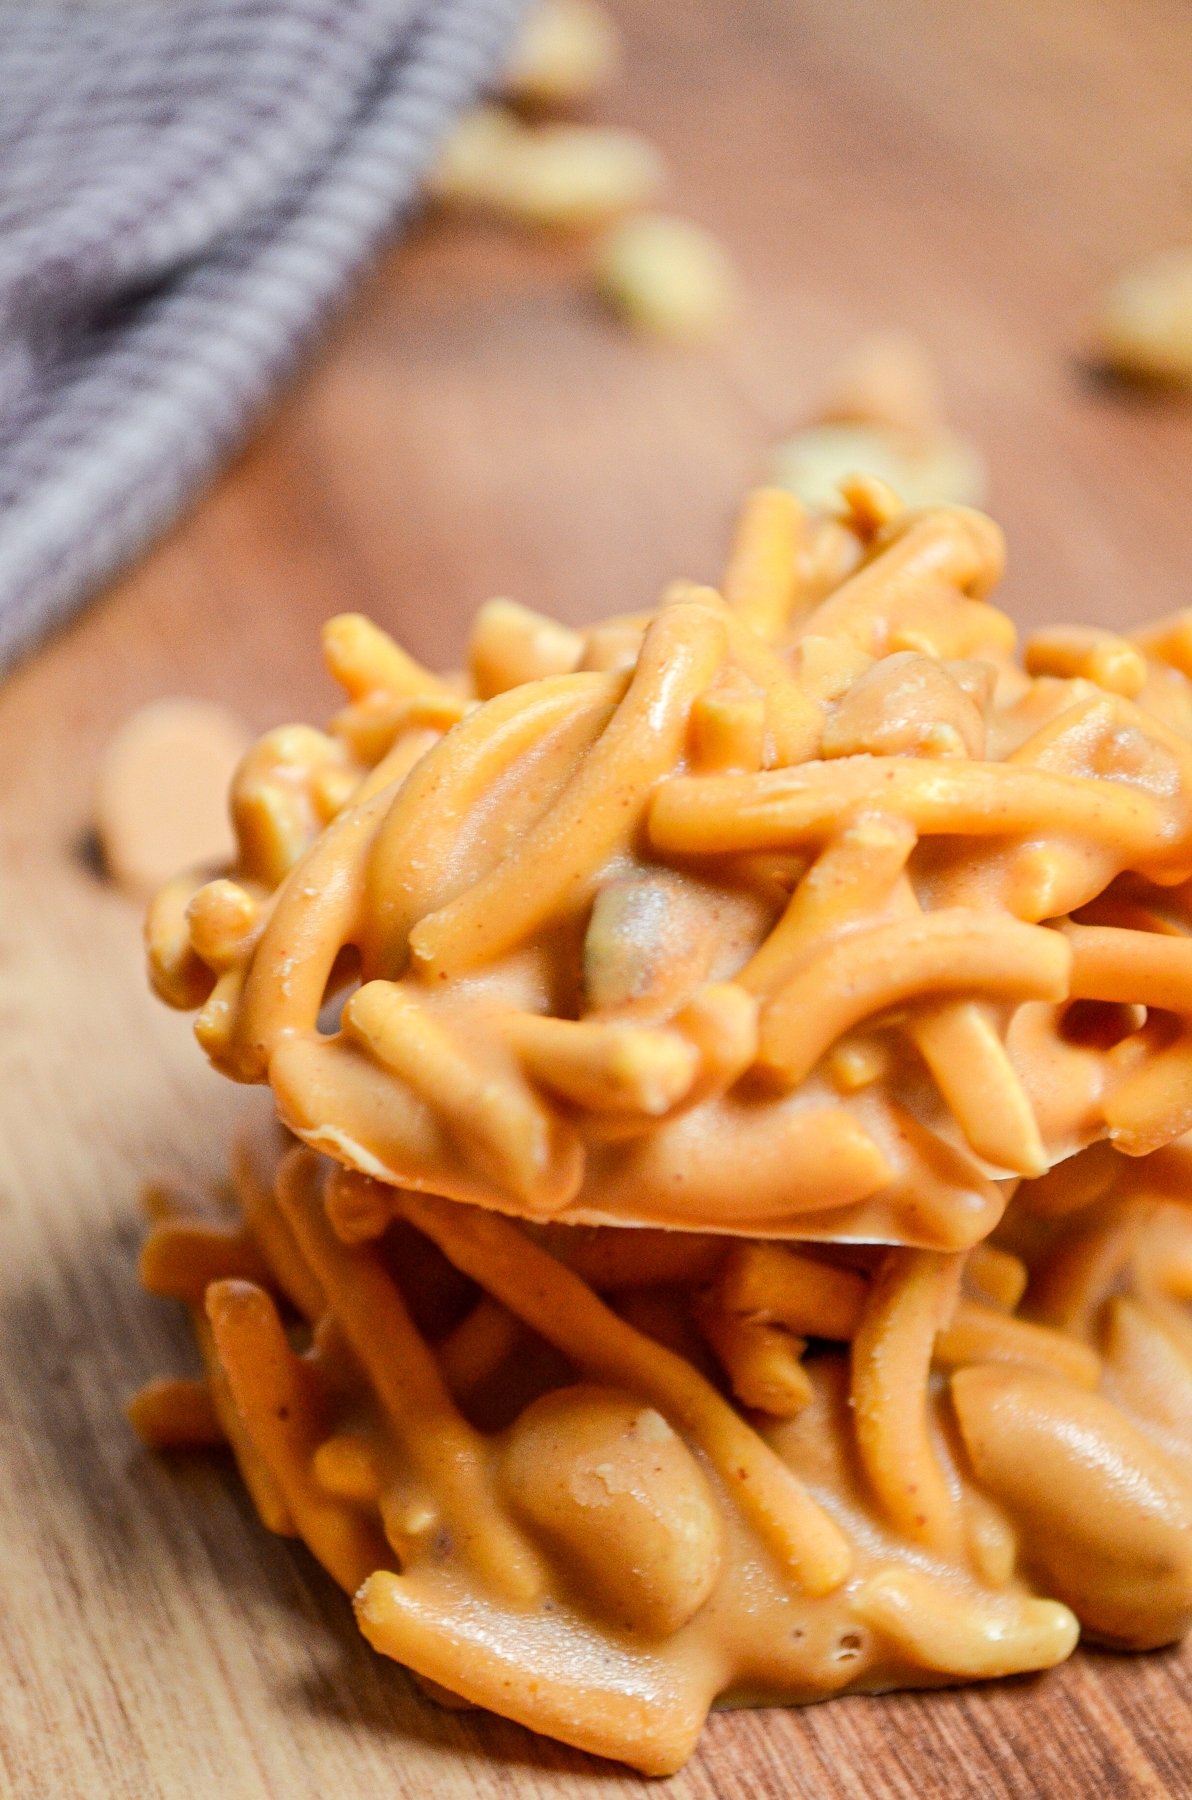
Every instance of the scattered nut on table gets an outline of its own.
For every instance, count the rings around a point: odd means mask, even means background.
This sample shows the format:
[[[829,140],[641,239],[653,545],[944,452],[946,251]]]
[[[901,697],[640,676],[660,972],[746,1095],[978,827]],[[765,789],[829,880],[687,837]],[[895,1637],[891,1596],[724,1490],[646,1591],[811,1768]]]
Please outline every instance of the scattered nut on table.
[[[893,329],[870,332],[858,339],[830,371],[827,384],[810,422],[816,424],[863,424],[889,429],[921,442],[932,439],[944,426],[944,400],[938,369],[923,343],[911,333]]]
[[[431,181],[431,192],[443,202],[489,212],[523,224],[555,228],[580,229],[595,227],[655,201],[664,183],[664,165],[656,148],[638,134],[605,126],[572,124],[526,125],[507,109],[488,105],[467,115],[449,139]]]
[[[1157,252],[1123,273],[1104,294],[1093,323],[1095,350],[1105,364],[1123,375],[1178,386],[1192,386],[1192,245]]]
[[[213,867],[232,860],[235,844],[226,798],[232,774],[252,741],[246,727],[225,708],[198,699],[166,698],[135,711],[111,738],[101,760],[95,800],[95,823],[107,871],[121,886],[138,895],[154,892],[180,867]]]
[[[461,118],[445,140],[429,181],[430,193],[443,204],[500,209],[508,151],[524,128],[514,114],[503,106],[491,104],[474,108]]]
[[[620,61],[620,37],[612,18],[593,0],[538,0],[526,16],[501,82],[503,94],[517,103],[535,107],[564,107],[584,102],[607,85]]]
[[[818,511],[838,510],[840,483],[853,474],[875,477],[889,486],[909,508],[945,504],[978,505],[984,500],[987,484],[983,461],[974,444],[949,429],[943,415],[937,371],[924,348],[909,334],[885,331],[863,338],[840,364],[809,424],[775,447],[770,477]]]
[[[594,247],[593,270],[598,293],[621,318],[643,334],[679,343],[702,343],[717,337],[727,325],[738,305],[738,283],[732,264],[718,241],[704,229],[682,218],[647,213],[625,219],[608,230]]]

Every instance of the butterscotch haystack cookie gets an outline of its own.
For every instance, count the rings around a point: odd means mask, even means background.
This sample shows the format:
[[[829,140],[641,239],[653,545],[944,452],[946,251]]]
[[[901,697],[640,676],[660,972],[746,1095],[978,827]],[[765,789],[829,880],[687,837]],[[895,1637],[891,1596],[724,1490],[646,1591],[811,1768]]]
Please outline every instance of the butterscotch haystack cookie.
[[[1179,1008],[1192,1005],[1183,884],[1192,868],[1192,709],[1179,622],[1127,639],[1063,629],[1038,634],[1019,663],[1012,623],[986,599],[1001,572],[1002,538],[988,518],[962,509],[901,513],[889,492],[861,482],[849,525],[813,518],[776,490],[749,501],[721,592],[678,582],[656,609],[574,633],[499,601],[477,618],[468,693],[417,668],[380,630],[354,615],[327,627],[327,655],[350,700],[325,733],[299,725],[268,734],[242,764],[231,793],[241,852],[230,876],[205,884],[185,876],[164,891],[148,923],[152,974],[164,998],[200,1009],[196,1031],[211,1060],[237,1080],[270,1082],[286,1125],[312,1146],[379,1180],[540,1218],[643,1223],[962,1248],[985,1236],[1003,1210],[1006,1178],[1032,1176],[1102,1138],[1135,1155],[1174,1139],[1192,1120],[1176,1071],[1192,1065]]]
[[[349,1594],[368,1640],[434,1685],[581,1747],[663,1774],[686,1760],[712,1702],[767,1704],[1024,1672],[1062,1661],[1083,1632],[1121,1648],[1147,1648],[1183,1634],[1192,1608],[1192,1353],[1188,1147],[1133,1161],[1099,1146],[1016,1195],[998,1238],[963,1255],[902,1248],[799,1247],[696,1233],[526,1226],[451,1201],[387,1190],[265,1133],[237,1153],[235,1212],[159,1202],[141,1265],[147,1286],[190,1304],[207,1376],[152,1384],[131,1408],[139,1432],[155,1448],[200,1447],[226,1436],[266,1526],[301,1538]]]
[[[264,1522],[301,1537],[349,1592],[369,1641],[448,1692],[656,1774],[681,1764],[717,1698],[757,1704],[1046,1668],[1070,1653],[1079,1632],[1138,1649],[1180,1636],[1192,1607],[1192,1238],[1186,1207],[1192,1162],[1192,622],[1182,615],[1130,636],[1057,626],[1017,649],[1013,623],[989,601],[1003,564],[997,526],[960,506],[908,511],[882,482],[858,476],[829,515],[768,489],[747,500],[720,588],[677,582],[654,608],[575,631],[502,599],[477,615],[465,676],[434,677],[358,615],[330,622],[326,657],[348,700],[325,731],[290,725],[261,739],[232,782],[237,861],[220,879],[181,875],[155,902],[147,929],[154,986],[173,1005],[197,1008],[199,1042],[224,1073],[270,1086],[282,1124],[239,1150],[236,1210],[199,1215],[161,1200],[142,1264],[147,1285],[191,1304],[207,1374],[142,1395],[133,1416],[151,1443],[230,1441]]]

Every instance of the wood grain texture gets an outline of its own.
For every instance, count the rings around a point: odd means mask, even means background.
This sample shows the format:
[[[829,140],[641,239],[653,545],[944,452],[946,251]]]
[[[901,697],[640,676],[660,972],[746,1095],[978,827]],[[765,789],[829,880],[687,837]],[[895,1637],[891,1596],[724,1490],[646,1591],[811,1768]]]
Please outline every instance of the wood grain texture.
[[[301,1550],[266,1535],[219,1460],[158,1460],[138,1451],[119,1414],[119,1400],[150,1373],[192,1365],[182,1319],[135,1288],[136,1187],[155,1171],[218,1175],[229,1123],[247,1099],[204,1070],[187,1028],[143,993],[135,909],[94,877],[85,849],[97,749],[128,708],[166,691],[226,699],[257,725],[323,712],[332,697],[317,664],[317,623],[344,606],[371,610],[432,661],[451,661],[474,605],[500,591],[575,619],[647,603],[666,576],[714,574],[734,501],[774,436],[799,419],[827,362],[865,328],[895,323],[920,331],[941,359],[956,419],[986,446],[1011,547],[1010,599],[1025,617],[1123,622],[1192,601],[1192,405],[1115,393],[1082,376],[1075,360],[1087,298],[1123,260],[1192,233],[1192,17],[1182,0],[992,0],[977,9],[935,0],[646,0],[626,14],[631,63],[603,111],[660,139],[673,163],[675,204],[718,230],[742,263],[751,298],[743,328],[722,352],[696,357],[632,343],[598,317],[572,252],[473,226],[427,225],[377,273],[250,450],[164,545],[0,693],[0,1431],[0,1791],[19,1800],[347,1800],[364,1794],[482,1800],[638,1795],[646,1783],[485,1716],[440,1713],[358,1639],[347,1604]],[[696,1759],[663,1791],[679,1800],[931,1800],[935,1797],[1192,1794],[1192,1685],[1187,1654],[1126,1659],[1083,1653],[1056,1675],[987,1688],[713,1719]]]

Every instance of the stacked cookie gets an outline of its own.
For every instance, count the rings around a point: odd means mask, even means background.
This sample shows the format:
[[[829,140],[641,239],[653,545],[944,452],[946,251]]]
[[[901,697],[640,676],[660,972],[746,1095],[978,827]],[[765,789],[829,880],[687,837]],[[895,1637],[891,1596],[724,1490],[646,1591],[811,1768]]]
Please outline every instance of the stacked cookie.
[[[183,874],[153,904],[147,934],[154,987],[172,1005],[198,1009],[197,1037],[218,1069],[271,1088],[276,1114],[236,1152],[237,1213],[198,1215],[159,1196],[144,1278],[193,1306],[205,1378],[156,1385],[133,1404],[142,1434],[159,1444],[227,1438],[267,1525],[299,1535],[348,1591],[369,1641],[448,1693],[656,1774],[682,1764],[714,1700],[761,1703],[1041,1669],[1067,1656],[1080,1633],[1139,1649],[1178,1637],[1192,1605],[1192,1224],[1187,1223],[1192,1099],[1192,622],[1180,616],[1132,637],[1065,627],[1037,634],[1018,658],[1014,625],[987,599],[1002,573],[1002,538],[991,520],[960,506],[908,511],[879,480],[857,477],[820,513],[775,489],[748,498],[719,588],[676,582],[655,607],[576,631],[502,599],[480,609],[463,674],[435,677],[359,615],[330,622],[325,653],[347,702],[325,731],[285,726],[249,751],[232,785],[237,865],[218,879]]]

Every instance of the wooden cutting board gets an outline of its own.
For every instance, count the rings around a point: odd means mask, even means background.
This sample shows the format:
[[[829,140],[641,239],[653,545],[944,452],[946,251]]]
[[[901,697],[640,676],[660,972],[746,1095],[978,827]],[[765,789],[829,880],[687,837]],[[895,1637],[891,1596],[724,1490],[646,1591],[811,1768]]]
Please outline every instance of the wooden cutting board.
[[[98,747],[129,708],[163,692],[206,694],[236,706],[254,726],[324,713],[333,698],[317,663],[317,624],[344,607],[370,610],[433,663],[455,659],[471,609],[498,591],[576,619],[646,604],[671,574],[715,575],[734,500],[814,396],[825,365],[864,329],[898,323],[921,333],[940,357],[956,419],[985,445],[1011,547],[1010,598],[1025,617],[1125,622],[1192,602],[1192,404],[1115,393],[1079,370],[1081,315],[1105,275],[1141,251],[1192,235],[1192,17],[1182,0],[990,0],[978,9],[934,0],[645,0],[626,14],[630,65],[601,113],[649,131],[671,158],[674,203],[721,233],[747,278],[748,312],[731,344],[698,356],[632,343],[595,311],[575,251],[476,226],[428,224],[379,271],[248,452],[164,545],[0,692],[0,1430],[0,1784],[16,1800],[325,1800],[639,1795],[646,1783],[485,1716],[440,1713],[357,1638],[348,1605],[301,1550],[265,1534],[219,1459],[159,1460],[140,1452],[121,1419],[120,1401],[150,1373],[191,1366],[182,1319],[136,1290],[137,1186],[154,1172],[217,1176],[230,1123],[247,1098],[207,1073],[182,1021],[149,1002],[140,975],[137,908],[96,877],[87,834]],[[677,1800],[1192,1794],[1190,1661],[1178,1651],[1130,1660],[1082,1653],[1060,1673],[1000,1686],[714,1719],[689,1769],[661,1789]]]

